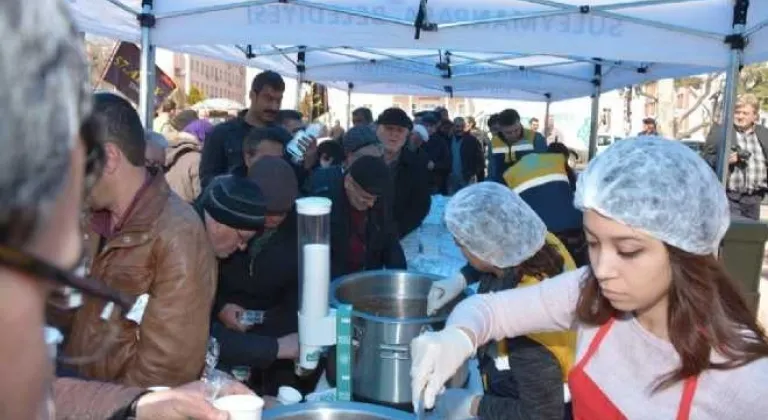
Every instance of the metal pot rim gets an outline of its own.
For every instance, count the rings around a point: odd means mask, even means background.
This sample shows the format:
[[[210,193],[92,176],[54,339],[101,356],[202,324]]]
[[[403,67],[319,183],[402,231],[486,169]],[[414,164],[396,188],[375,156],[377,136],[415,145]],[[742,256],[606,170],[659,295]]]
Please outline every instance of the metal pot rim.
[[[354,273],[339,277],[332,281],[330,291],[330,302],[332,306],[336,308],[344,303],[338,300],[335,293],[345,280],[362,276],[377,275],[400,273],[410,274],[432,279],[434,281],[442,280],[444,277],[428,273],[404,270],[388,270],[373,270]],[[398,318],[378,316],[362,312],[355,310],[353,305],[352,316],[372,321],[377,323],[406,325],[415,324],[429,324],[443,322],[448,318],[448,314],[415,318]]]
[[[404,420],[413,418],[408,413],[387,407],[365,403],[341,401],[333,402],[311,402],[278,407],[263,411],[264,420],[274,419],[281,415],[296,414],[307,411],[325,409],[334,409],[344,411],[360,411],[395,420]]]

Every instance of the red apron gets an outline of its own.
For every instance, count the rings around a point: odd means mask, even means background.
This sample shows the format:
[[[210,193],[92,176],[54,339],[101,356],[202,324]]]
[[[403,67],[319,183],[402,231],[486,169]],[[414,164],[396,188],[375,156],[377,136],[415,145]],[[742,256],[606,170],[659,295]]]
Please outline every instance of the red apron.
[[[571,371],[569,375],[568,385],[572,398],[574,420],[626,420],[626,416],[616,407],[586,373],[584,369],[609,331],[615,319],[611,319],[600,327],[596,335],[591,342],[585,355]],[[697,377],[692,377],[684,380],[684,386],[677,416],[677,420],[688,420],[690,415],[692,401],[697,385]]]

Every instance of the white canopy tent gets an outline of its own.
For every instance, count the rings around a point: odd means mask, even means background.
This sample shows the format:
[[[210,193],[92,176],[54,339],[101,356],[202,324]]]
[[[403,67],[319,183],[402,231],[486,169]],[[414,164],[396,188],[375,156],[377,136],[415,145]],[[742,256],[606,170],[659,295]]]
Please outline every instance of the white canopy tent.
[[[587,96],[594,94],[595,64],[601,64],[601,85],[605,91],[649,80],[703,73],[715,70],[710,67],[685,65],[640,63],[542,55],[477,53],[442,50],[406,50],[340,47],[332,48],[315,48],[264,46],[258,48],[238,47],[247,55],[253,57],[247,62],[252,66],[276,71],[287,76],[320,82],[346,81],[358,84],[369,83],[403,83],[427,86],[438,86],[440,90],[453,91],[454,96],[480,90],[483,97],[509,98],[510,89],[530,93],[513,98],[531,100],[528,96],[539,96],[532,100],[545,101],[548,94],[550,101]],[[299,66],[299,53],[303,51],[303,67]]]
[[[427,50],[442,56],[442,49],[488,53],[507,54],[512,49],[520,55],[511,59],[531,58],[527,54],[547,54],[549,60],[578,57],[601,57],[573,64],[591,70],[593,77],[554,85],[546,85],[555,76],[525,67],[498,69],[508,63],[489,63],[482,54],[464,57],[479,71],[495,71],[501,78],[490,80],[488,75],[466,74],[465,89],[480,88],[473,80],[487,86],[506,79],[510,89],[521,91],[543,86],[548,100],[553,94],[577,89],[576,84],[592,88],[594,112],[601,87],[607,87],[612,69],[605,63],[616,63],[631,68],[646,68],[642,63],[670,63],[687,64],[699,69],[727,67],[726,117],[731,117],[735,92],[735,78],[741,64],[768,58],[768,44],[759,42],[768,38],[768,3],[744,0],[594,0],[582,6],[579,0],[477,0],[468,6],[465,0],[263,0],[228,1],[216,0],[69,0],[81,30],[126,40],[140,40],[142,44],[142,73],[148,83],[142,85],[142,113],[146,119],[150,114],[146,99],[151,91],[154,45],[190,52],[196,45],[247,44],[258,38],[258,45],[298,45],[296,69],[301,82],[312,71],[338,78],[343,64],[319,69],[308,66],[306,56],[308,48],[320,48],[327,53],[338,56],[338,49],[325,47],[342,45],[362,51],[373,48],[406,51]],[[391,82],[381,74],[398,74],[397,66],[363,65],[352,63],[357,80],[372,82]],[[396,81],[435,86],[428,73],[404,80],[402,76]],[[596,119],[594,115],[590,153],[596,151]],[[682,75],[682,68],[670,65],[670,73],[659,77]],[[409,77],[421,70],[422,62],[409,61],[412,68]],[[725,159],[720,159],[720,174],[725,174]],[[731,139],[722,144],[722,157]],[[398,54],[399,61],[414,58]],[[539,81],[530,81],[533,73]],[[542,66],[558,64],[539,62]]]
[[[341,45],[366,48],[441,49],[497,53],[513,50],[519,53],[611,58],[634,61],[680,63],[724,67],[729,63],[730,53],[723,39],[733,33],[733,0],[475,0],[471,2],[464,0],[153,0],[151,10],[154,17],[153,42],[157,46],[234,44],[285,45]],[[138,24],[132,13],[141,11],[141,0],[70,0],[83,30],[97,33],[110,32],[130,35]],[[744,31],[747,38],[768,40],[768,2],[754,0],[749,6]],[[752,62],[768,59],[768,44],[754,41],[745,50],[745,61]]]

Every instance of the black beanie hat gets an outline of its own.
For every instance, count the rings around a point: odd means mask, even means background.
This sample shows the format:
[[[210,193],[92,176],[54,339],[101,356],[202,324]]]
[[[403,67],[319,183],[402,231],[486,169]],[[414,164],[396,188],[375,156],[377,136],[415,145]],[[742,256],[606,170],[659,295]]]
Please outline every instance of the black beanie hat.
[[[355,160],[348,170],[348,173],[357,184],[370,194],[379,196],[383,194],[388,186],[391,182],[391,175],[388,167],[382,158],[373,156],[363,156]]]
[[[202,199],[202,207],[213,219],[219,223],[234,229],[254,231],[263,228],[266,209],[266,204],[262,193],[258,185],[253,181],[247,178],[235,175],[222,175],[215,178],[204,192]]]
[[[380,114],[376,122],[377,125],[391,125],[403,127],[409,130],[413,129],[413,125],[412,121],[405,112],[401,109],[392,107],[385,110]]]

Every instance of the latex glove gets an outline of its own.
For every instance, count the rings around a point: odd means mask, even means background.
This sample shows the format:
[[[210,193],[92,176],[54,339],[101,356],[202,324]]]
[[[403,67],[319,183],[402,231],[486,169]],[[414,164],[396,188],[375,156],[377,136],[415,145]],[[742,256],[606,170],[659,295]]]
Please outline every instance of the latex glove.
[[[434,407],[436,397],[443,389],[445,384],[459,369],[462,365],[475,352],[475,347],[469,335],[457,327],[450,327],[438,332],[427,332],[413,340],[410,345],[412,358],[411,379],[413,401],[418,403],[423,390],[423,403],[426,409]]]
[[[458,296],[467,286],[466,280],[460,272],[450,278],[433,282],[427,297],[427,312],[428,316],[432,316],[441,308]]]
[[[437,400],[434,412],[438,418],[446,420],[463,420],[476,418],[477,416],[472,414],[471,409],[474,398],[482,395],[466,389],[447,389]]]

